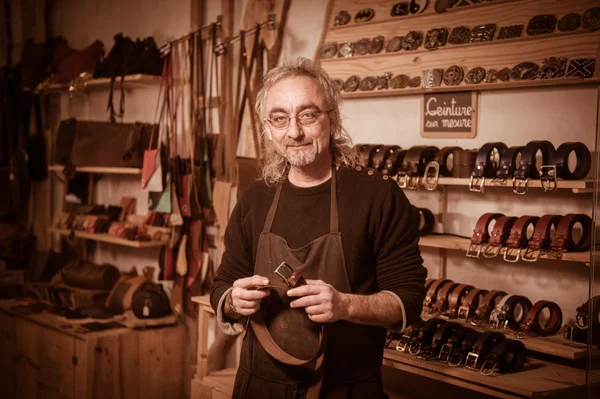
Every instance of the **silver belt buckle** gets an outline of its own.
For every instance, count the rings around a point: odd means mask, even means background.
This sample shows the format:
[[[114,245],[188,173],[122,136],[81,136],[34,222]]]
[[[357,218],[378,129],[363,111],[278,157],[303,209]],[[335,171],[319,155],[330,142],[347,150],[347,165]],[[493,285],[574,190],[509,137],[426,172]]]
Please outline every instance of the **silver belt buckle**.
[[[434,191],[437,187],[439,177],[439,173],[440,165],[437,161],[432,161],[428,163],[428,164],[425,170],[423,180],[423,184],[426,190],[430,191]],[[430,177],[429,173],[430,169],[434,169],[434,175]]]
[[[479,356],[479,354],[473,352],[469,352],[465,361],[465,367],[468,369],[477,371],[477,363]]]
[[[461,319],[467,322],[469,314],[470,310],[469,306],[460,306],[458,310],[457,317],[459,319]]]
[[[485,177],[483,177],[479,178],[472,175],[470,178],[469,185],[469,190],[475,192],[483,193],[484,189]]]
[[[448,343],[446,343],[442,345],[440,352],[438,355],[438,359],[447,364],[450,359],[451,354],[452,350],[452,345]]]
[[[541,165],[541,176],[540,178],[542,187],[543,187],[545,192],[551,191],[555,191],[558,189],[557,176],[557,171],[555,165]]]
[[[408,344],[410,340],[410,337],[407,335],[403,335],[398,342],[396,346],[396,350],[398,351],[405,352]]]
[[[479,244],[475,244],[471,243],[469,246],[469,247],[466,254],[467,257],[475,258],[479,258],[481,251],[481,245]]]
[[[513,178],[513,191],[514,193],[519,195],[523,195],[527,194],[528,190],[528,183],[530,179],[529,178],[523,179],[518,179],[514,177]]]
[[[509,248],[507,247],[504,253],[503,259],[507,262],[514,263],[519,262],[517,261],[521,258],[520,254],[522,249],[518,248]],[[513,253],[516,251],[515,255]]]

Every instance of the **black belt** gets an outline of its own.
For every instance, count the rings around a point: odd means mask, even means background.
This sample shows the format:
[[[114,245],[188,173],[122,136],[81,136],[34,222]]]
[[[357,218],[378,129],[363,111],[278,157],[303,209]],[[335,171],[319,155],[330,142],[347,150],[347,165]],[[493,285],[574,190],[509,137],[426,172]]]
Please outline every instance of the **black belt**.
[[[428,360],[433,357],[438,357],[442,347],[448,340],[458,329],[462,329],[464,327],[460,324],[455,322],[446,322],[439,325],[432,338],[430,345],[426,346],[417,357],[424,360]]]
[[[591,166],[591,155],[589,149],[582,142],[565,142],[558,147],[554,154],[553,163],[556,168],[556,176],[562,179],[569,180],[575,180],[584,179],[587,175]],[[570,153],[575,151],[576,157],[576,165],[573,171],[569,170],[568,161]]]
[[[488,355],[486,356],[480,372],[485,375],[490,375],[497,369],[503,373],[514,373],[522,370],[526,360],[527,352],[525,346],[521,341],[510,339],[505,339],[496,345]]]
[[[433,230],[435,222],[435,218],[433,214],[429,209],[412,206],[415,216],[414,221],[416,229],[420,236],[425,236],[431,234]]]
[[[371,158],[371,162],[368,166],[378,171],[380,171],[384,168],[386,159],[397,149],[401,148],[396,145],[384,145],[377,148],[373,151]]]
[[[571,326],[565,325],[563,335],[567,340],[575,342],[586,343],[588,342],[588,335],[590,324],[592,324],[592,344],[600,347],[600,296],[594,296],[576,309],[575,326]],[[592,308],[593,313],[589,314]]]
[[[523,149],[519,166],[513,174],[513,192],[519,195],[523,195],[527,193],[528,187],[528,183],[530,179],[540,179],[540,174],[536,165],[536,155],[539,150],[542,154],[542,165],[546,166],[551,164],[553,160],[555,149],[552,143],[545,140],[539,141],[531,141]]]
[[[438,151],[438,148],[434,146],[413,146],[408,151],[404,157],[401,168],[398,171],[398,183],[400,187],[416,190],[420,189],[420,180],[424,175],[425,169],[429,162],[433,160]]]
[[[402,163],[407,150],[399,148],[395,150],[386,158],[384,167],[382,168],[381,172],[390,176],[395,176],[398,172],[398,170]]]
[[[450,357],[448,364],[453,367],[459,366],[466,354],[468,354],[471,348],[475,342],[483,333],[474,330],[463,337],[459,343]]]
[[[524,147],[520,146],[512,146],[505,150],[502,156],[500,161],[500,165],[492,182],[499,184],[506,184],[507,179],[512,177],[517,166],[517,158],[522,152]]]
[[[487,143],[482,146],[477,155],[475,166],[471,174],[469,185],[469,190],[483,193],[485,180],[487,178],[494,178],[497,172],[498,164],[491,158],[495,149],[498,153],[501,160],[503,154],[507,147],[504,143],[498,142],[494,143]]]
[[[532,307],[532,303],[527,297],[519,295],[511,295],[500,309],[496,308],[492,313],[496,312],[494,321],[493,322],[493,327],[498,328],[502,327],[505,329],[508,327],[514,330],[518,330],[521,321]],[[519,321],[515,318],[514,311],[519,304],[522,308],[522,317]],[[494,318],[493,314],[490,319]]]
[[[453,353],[457,348],[465,337],[475,331],[474,329],[466,326],[462,326],[458,329],[453,332],[453,333],[448,339],[442,346],[438,358],[439,360],[447,364]]]
[[[434,317],[426,321],[419,329],[416,339],[412,341],[409,347],[409,353],[416,355],[420,354],[423,349],[427,346],[431,345],[432,340],[436,330],[443,324],[447,322],[445,320]]]
[[[407,347],[411,344],[414,339],[415,341],[421,327],[425,322],[424,320],[420,320],[413,324],[406,329],[404,334],[400,338],[395,349],[402,352],[405,352]]]
[[[452,176],[452,172],[448,168],[447,164],[448,162],[448,158],[456,152],[462,150],[462,147],[452,146],[448,146],[440,149],[437,153],[434,160],[427,164],[424,174],[424,182],[423,184],[426,190],[432,191],[436,189],[439,176],[449,177]]]
[[[375,150],[383,146],[381,145],[367,144],[356,145],[358,151],[361,162],[362,165],[367,167],[371,164],[372,156],[373,155]]]
[[[474,343],[465,361],[465,368],[473,370],[477,370],[480,360],[483,361],[487,355],[491,352],[492,348],[502,341],[506,339],[505,335],[500,332],[494,331],[486,331],[478,337],[478,338]]]

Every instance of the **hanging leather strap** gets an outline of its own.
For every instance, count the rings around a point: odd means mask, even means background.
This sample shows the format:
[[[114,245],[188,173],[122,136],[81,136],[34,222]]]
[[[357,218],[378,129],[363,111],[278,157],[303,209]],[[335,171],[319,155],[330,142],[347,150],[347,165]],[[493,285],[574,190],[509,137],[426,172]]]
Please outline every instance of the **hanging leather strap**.
[[[469,190],[484,193],[485,178],[495,178],[499,164],[494,158],[494,151],[498,152],[498,162],[502,157],[504,152],[507,148],[506,144],[499,142],[485,143],[480,149],[477,155],[474,169],[472,170],[469,186]]]
[[[545,251],[549,249],[551,242],[551,231],[553,226],[556,232],[559,223],[562,218],[563,217],[559,215],[544,215],[538,220],[532,237],[529,241],[526,249],[520,258],[525,261],[532,262],[537,261],[543,249]]]

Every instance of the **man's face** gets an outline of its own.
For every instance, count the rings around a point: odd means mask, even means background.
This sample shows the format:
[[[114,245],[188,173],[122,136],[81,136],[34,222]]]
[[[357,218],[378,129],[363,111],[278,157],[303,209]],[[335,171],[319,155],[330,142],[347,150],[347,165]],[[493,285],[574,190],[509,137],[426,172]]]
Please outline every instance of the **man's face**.
[[[282,79],[268,91],[265,102],[265,118],[272,121],[284,119],[286,116],[292,118],[286,128],[276,128],[269,121],[265,121],[268,137],[272,142],[278,152],[288,160],[293,167],[304,167],[325,156],[330,157],[330,137],[334,122],[326,108],[325,96],[314,79],[304,76]],[[316,115],[316,121],[308,126],[304,126],[298,122],[304,122],[313,120]]]

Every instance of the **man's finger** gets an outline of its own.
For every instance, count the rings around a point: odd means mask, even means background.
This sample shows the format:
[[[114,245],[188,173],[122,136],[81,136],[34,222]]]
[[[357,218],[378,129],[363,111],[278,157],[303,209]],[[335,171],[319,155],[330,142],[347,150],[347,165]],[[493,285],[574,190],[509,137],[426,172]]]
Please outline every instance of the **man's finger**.
[[[236,308],[236,310],[243,309],[256,309],[260,306],[259,303],[252,301],[241,300],[237,300],[234,304]]]
[[[327,313],[325,311],[325,307],[321,305],[316,305],[312,306],[309,306],[305,308],[306,313],[310,316],[314,316]]]
[[[263,286],[268,284],[269,280],[265,277],[257,275],[240,279],[236,280],[233,284],[234,287],[245,288],[250,288],[250,287],[254,288],[258,286]]]
[[[322,285],[304,285],[297,288],[292,289],[287,291],[287,295],[292,297],[310,295],[315,295],[320,293],[322,289]]]
[[[256,290],[239,290],[241,291],[235,293],[235,297],[246,300],[257,300],[265,298],[269,293],[268,291]]]
[[[322,280],[318,280],[306,279],[307,284],[311,284],[315,285],[317,284],[324,285],[327,284],[323,281]]]
[[[311,295],[307,296],[304,296],[291,302],[289,307],[296,308],[318,305],[321,304],[321,298],[315,295]]]

